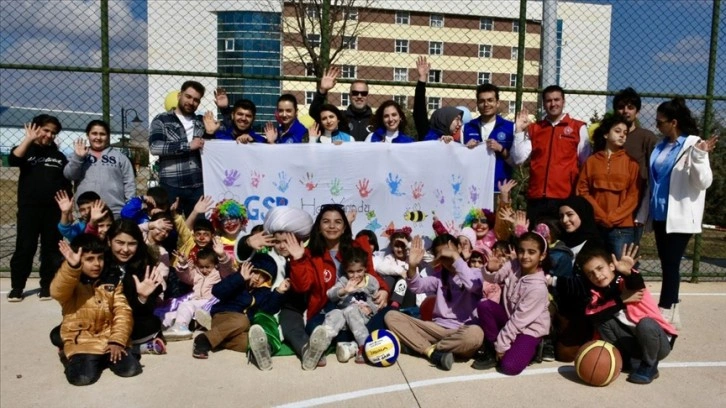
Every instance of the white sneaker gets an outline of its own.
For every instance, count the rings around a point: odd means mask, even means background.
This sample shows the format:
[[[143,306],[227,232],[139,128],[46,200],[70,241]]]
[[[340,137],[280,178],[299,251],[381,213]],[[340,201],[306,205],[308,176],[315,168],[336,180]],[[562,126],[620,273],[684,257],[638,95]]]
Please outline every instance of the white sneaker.
[[[326,327],[323,324],[314,329],[311,335],[310,335],[308,343],[303,347],[302,366],[303,370],[309,371],[315,369],[319,364],[321,358],[330,344]]]
[[[671,308],[672,312],[672,318],[671,322],[673,325],[677,330],[681,330],[681,322],[679,310],[680,310],[680,303],[674,303]]]
[[[169,341],[175,341],[188,340],[192,338],[193,332],[189,330],[187,326],[183,326],[175,324],[175,325],[163,332],[163,336]]]
[[[265,371],[272,369],[272,362],[270,348],[267,336],[263,328],[259,325],[251,325],[248,335],[249,343],[249,347],[256,364],[260,370]]]
[[[659,307],[659,311],[665,320],[673,325],[677,330],[681,330],[681,323],[679,309],[679,303],[675,303],[668,309]]]
[[[347,363],[351,358],[355,357],[358,350],[358,345],[354,342],[339,342],[336,347],[336,356],[338,361],[342,363]]]
[[[194,314],[194,319],[197,323],[200,326],[207,330],[210,330],[212,326],[212,318],[209,312],[202,309],[197,309]]]

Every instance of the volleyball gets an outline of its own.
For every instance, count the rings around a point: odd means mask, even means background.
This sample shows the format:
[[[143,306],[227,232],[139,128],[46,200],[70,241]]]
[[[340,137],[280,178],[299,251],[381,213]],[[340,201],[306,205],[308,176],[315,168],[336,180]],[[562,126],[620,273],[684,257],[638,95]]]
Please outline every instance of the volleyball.
[[[394,333],[384,329],[380,329],[372,332],[368,337],[364,346],[365,355],[369,363],[381,367],[387,367],[393,365],[396,361],[400,353],[400,344],[398,339]]]
[[[619,376],[622,366],[622,358],[619,351],[613,344],[600,340],[594,340],[584,344],[579,350],[575,360],[575,366],[576,372],[579,378],[586,383],[593,386],[606,386],[615,380]]]

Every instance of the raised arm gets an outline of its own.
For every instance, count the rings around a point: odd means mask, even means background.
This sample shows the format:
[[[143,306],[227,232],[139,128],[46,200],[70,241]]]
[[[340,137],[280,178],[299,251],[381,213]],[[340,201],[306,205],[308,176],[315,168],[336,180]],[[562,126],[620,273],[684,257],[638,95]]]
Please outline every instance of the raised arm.
[[[427,102],[426,97],[426,83],[428,79],[430,69],[430,65],[425,56],[419,56],[416,61],[416,66],[418,74],[418,79],[415,90],[413,113],[414,122],[418,135],[418,140],[423,140],[430,129],[429,123]]]

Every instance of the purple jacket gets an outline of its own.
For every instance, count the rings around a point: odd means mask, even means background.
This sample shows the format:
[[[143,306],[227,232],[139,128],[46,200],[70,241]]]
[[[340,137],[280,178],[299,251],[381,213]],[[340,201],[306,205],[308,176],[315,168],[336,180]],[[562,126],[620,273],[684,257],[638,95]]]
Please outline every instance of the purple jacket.
[[[521,268],[517,260],[503,264],[501,269],[495,272],[489,272],[482,268],[484,281],[493,283],[504,284],[503,304],[509,319],[498,335],[495,348],[498,353],[504,353],[510,348],[512,343],[519,334],[523,334],[535,337],[541,337],[549,334],[551,321],[548,306],[548,292],[544,273],[541,269],[530,275],[521,276]]]
[[[448,302],[445,297],[443,284],[440,271],[436,271],[432,276],[422,277],[417,273],[413,278],[408,279],[408,289],[415,294],[427,293],[436,293],[436,298],[433,311],[433,322],[447,329],[456,329],[465,324],[471,323],[477,320],[475,315],[476,307],[482,296],[482,280],[480,270],[469,268],[464,260],[460,258],[453,265],[456,272],[449,274],[448,285],[451,290],[451,298]]]

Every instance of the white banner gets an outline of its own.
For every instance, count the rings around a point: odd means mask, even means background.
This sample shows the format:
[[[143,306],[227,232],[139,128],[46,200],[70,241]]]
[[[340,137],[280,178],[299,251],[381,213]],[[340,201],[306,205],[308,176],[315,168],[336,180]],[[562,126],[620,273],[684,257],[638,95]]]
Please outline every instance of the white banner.
[[[344,205],[346,209],[357,208],[358,214],[353,226],[354,233],[362,229],[371,229],[380,237],[388,227],[412,227],[414,235],[432,236],[432,213],[436,215],[451,232],[457,231],[471,207],[493,209],[494,174],[489,161],[494,159],[483,145],[470,150],[457,143],[445,144],[437,141],[406,144],[376,143],[345,143],[341,145],[313,144],[288,144],[276,145],[254,144],[238,144],[233,141],[206,141],[202,154],[205,195],[211,195],[216,202],[231,197],[247,206],[251,226],[262,223],[267,212],[273,207],[286,205],[302,209],[316,217],[322,204],[335,203]]]

